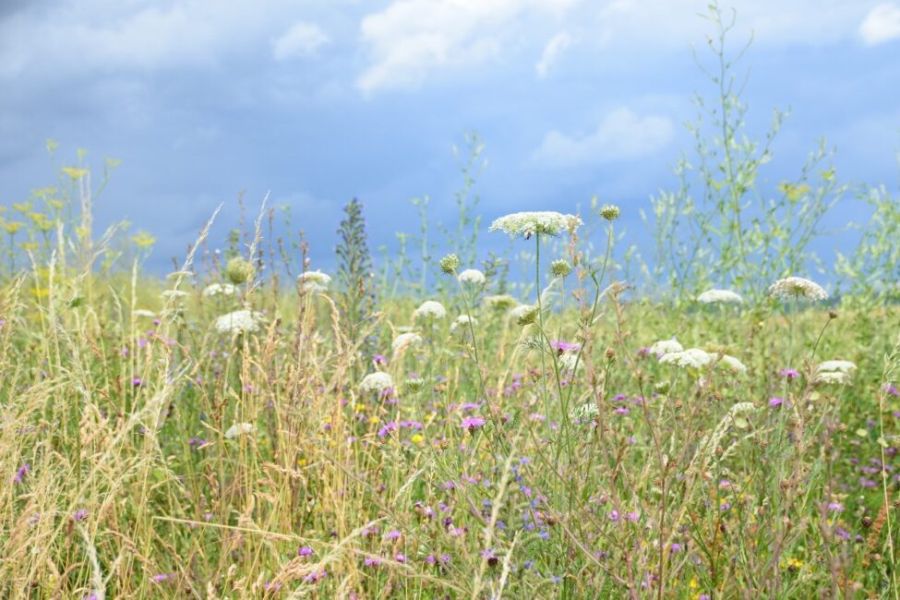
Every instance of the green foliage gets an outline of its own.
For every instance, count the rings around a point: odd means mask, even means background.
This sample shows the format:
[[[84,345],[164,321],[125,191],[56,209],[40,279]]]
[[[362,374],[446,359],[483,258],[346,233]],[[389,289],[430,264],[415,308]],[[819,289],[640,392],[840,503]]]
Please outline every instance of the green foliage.
[[[374,309],[374,291],[372,285],[372,265],[369,253],[361,202],[354,198],[344,208],[345,216],[338,229],[339,241],[336,251],[338,259],[338,268],[337,277],[341,292],[339,303],[343,332],[352,345],[362,342],[366,324],[371,320]]]

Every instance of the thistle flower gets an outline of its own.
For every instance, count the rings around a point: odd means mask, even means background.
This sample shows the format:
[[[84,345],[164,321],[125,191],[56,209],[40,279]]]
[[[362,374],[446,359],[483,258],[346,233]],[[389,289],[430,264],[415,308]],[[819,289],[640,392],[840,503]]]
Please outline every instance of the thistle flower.
[[[238,285],[248,281],[254,276],[254,267],[249,261],[241,257],[234,257],[228,261],[225,271],[227,278],[234,284]]]
[[[389,374],[380,371],[376,371],[365,376],[360,383],[360,389],[364,392],[376,392],[380,394],[394,386],[393,380]]]
[[[467,269],[458,274],[457,278],[460,283],[475,286],[480,286],[485,284],[486,279],[484,273],[476,269]]]
[[[777,281],[769,287],[768,292],[770,296],[783,299],[798,298],[802,298],[814,301],[823,300],[828,298],[827,292],[819,285],[811,280],[799,277],[791,276]]]
[[[620,215],[620,209],[617,205],[607,204],[602,206],[600,210],[600,215],[607,221],[611,222],[617,219]]]
[[[204,288],[202,294],[204,297],[227,296],[231,296],[235,294],[237,289],[234,285],[226,283],[225,284],[213,283]]]
[[[513,237],[523,237],[527,239],[536,234],[556,236],[565,231],[573,232],[582,224],[582,220],[574,215],[550,211],[540,211],[536,212],[523,212],[515,213],[496,219],[491,225],[488,231],[502,231]]]
[[[475,416],[467,416],[462,419],[461,426],[464,429],[470,432],[470,433],[482,427],[486,422],[484,418]]]
[[[711,289],[702,293],[697,297],[697,301],[705,304],[722,303],[730,303],[739,304],[743,302],[743,298],[738,294],[730,290],[720,289]]]
[[[661,340],[656,342],[649,347],[649,352],[660,358],[667,354],[681,352],[684,350],[683,346],[679,343],[675,337],[674,337],[669,340]]]
[[[572,267],[569,262],[563,259],[552,261],[550,269],[551,273],[554,277],[563,278],[572,272]]]
[[[449,275],[455,274],[460,264],[460,259],[456,254],[452,253],[442,257],[439,263],[442,272]]]
[[[518,305],[518,301],[510,295],[503,294],[499,295],[490,295],[483,298],[484,305],[493,310],[504,311],[512,308]]]
[[[392,349],[395,356],[405,351],[411,346],[420,344],[423,340],[419,334],[412,332],[402,333],[395,338],[392,343]]]
[[[257,331],[262,318],[262,314],[258,312],[245,309],[241,309],[218,317],[215,322],[215,328],[220,333],[236,334]]]
[[[446,309],[440,302],[429,300],[422,303],[413,313],[413,320],[422,319],[443,319],[446,315]]]
[[[332,278],[329,275],[318,270],[307,271],[299,275],[297,279],[301,291],[308,293],[323,293],[327,290]]]
[[[690,349],[678,352],[670,352],[663,355],[660,359],[660,363],[674,364],[683,368],[687,368],[700,369],[708,365],[713,361],[714,357],[700,348],[690,348]]]
[[[520,325],[524,326],[535,322],[538,314],[538,307],[534,305],[519,305],[510,310],[509,315],[513,319]]]
[[[227,439],[235,439],[244,435],[254,434],[255,430],[255,425],[247,422],[241,422],[233,425],[226,430],[224,437]]]

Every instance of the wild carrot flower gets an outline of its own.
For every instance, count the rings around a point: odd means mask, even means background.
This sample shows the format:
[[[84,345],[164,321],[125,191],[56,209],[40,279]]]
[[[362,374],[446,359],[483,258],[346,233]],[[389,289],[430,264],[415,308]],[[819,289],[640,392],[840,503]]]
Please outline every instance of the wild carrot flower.
[[[705,304],[720,303],[730,303],[739,304],[743,302],[743,298],[738,294],[730,290],[720,289],[710,289],[700,294],[697,298],[698,301]]]
[[[415,345],[421,344],[423,340],[419,334],[412,332],[402,333],[395,338],[392,343],[392,349],[395,356],[396,356],[402,353],[412,346]]]
[[[524,212],[514,213],[497,219],[491,224],[489,231],[502,231],[513,237],[523,237],[528,240],[534,234],[555,236],[565,231],[574,231],[582,224],[582,220],[577,216],[551,211],[539,211],[535,212]]]
[[[477,326],[478,322],[475,318],[464,314],[457,317],[451,325],[450,332],[466,335],[469,333],[470,323],[472,327]]]
[[[446,309],[441,303],[433,300],[429,300],[422,303],[413,313],[413,319],[443,319],[446,315]]]
[[[460,265],[460,258],[455,254],[448,254],[441,259],[439,263],[441,269],[443,273],[450,275],[454,274]]]
[[[604,204],[600,209],[600,214],[602,218],[610,222],[616,220],[620,215],[620,209],[617,205],[609,204]]]
[[[214,324],[215,328],[219,333],[226,334],[237,334],[257,331],[262,318],[261,313],[245,309],[241,309],[221,316],[216,319]]]
[[[213,283],[204,288],[202,294],[204,297],[227,296],[231,296],[236,293],[237,289],[234,285],[226,283],[225,284],[217,283]]]
[[[777,281],[769,287],[768,292],[770,296],[783,299],[795,299],[802,298],[814,301],[824,300],[828,298],[827,292],[818,284],[808,279],[792,276]]]
[[[247,422],[243,422],[241,423],[237,423],[228,428],[223,436],[227,439],[234,439],[249,434],[253,434],[255,430],[255,425]]]
[[[238,285],[246,282],[252,279],[255,270],[251,262],[241,257],[234,257],[227,262],[225,270],[225,274],[232,283]]]
[[[303,273],[298,276],[297,280],[301,290],[306,293],[324,293],[328,288],[332,278],[327,274],[318,270],[311,270]]]
[[[480,286],[485,284],[486,280],[484,273],[476,269],[466,269],[457,276],[459,282],[465,285]]]
[[[681,352],[684,350],[683,346],[679,343],[675,337],[668,340],[661,340],[654,343],[649,347],[649,352],[660,358],[667,354]]]
[[[856,369],[856,365],[850,361],[842,360],[831,360],[820,363],[817,367],[814,382],[829,384],[833,383],[838,384],[846,384],[850,382],[851,376]]]
[[[680,352],[672,352],[664,354],[660,359],[660,363],[670,363],[685,368],[700,369],[710,364],[713,360],[713,356],[701,349],[697,348],[691,348]]]
[[[364,392],[374,392],[381,393],[393,387],[393,381],[390,375],[384,372],[376,371],[365,376],[360,383],[360,389]]]
[[[510,318],[514,319],[517,324],[524,326],[535,322],[538,315],[538,307],[533,305],[520,305],[515,307],[509,312]]]
[[[728,355],[723,354],[719,356],[719,364],[723,365],[733,373],[738,374],[742,374],[748,372],[746,367],[738,358]]]

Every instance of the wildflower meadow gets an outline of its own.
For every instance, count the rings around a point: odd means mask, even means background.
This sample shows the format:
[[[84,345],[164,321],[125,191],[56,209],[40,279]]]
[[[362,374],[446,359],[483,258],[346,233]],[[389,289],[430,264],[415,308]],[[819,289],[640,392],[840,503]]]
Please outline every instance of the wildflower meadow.
[[[821,150],[797,178],[764,187],[768,148],[740,135],[744,106],[734,91],[722,86],[699,167],[677,166],[678,189],[655,196],[643,222],[655,241],[635,248],[621,218],[640,209],[608,199],[586,199],[576,215],[548,206],[486,220],[467,183],[441,252],[403,252],[380,258],[368,250],[365,198],[346,203],[333,260],[314,262],[304,242],[273,231],[277,212],[262,199],[253,217],[223,240],[210,233],[227,205],[214,212],[167,274],[145,268],[154,234],[116,226],[100,233],[91,221],[98,190],[115,195],[115,161],[99,166],[50,142],[57,180],[4,209],[0,309],[0,550],[0,598],[692,598],[900,598],[900,456],[900,202],[882,186],[845,187]],[[857,202],[868,211],[856,249],[826,263],[814,253],[822,216],[837,202]],[[484,239],[509,246],[505,255],[481,251]],[[423,208],[423,228],[438,236]]]

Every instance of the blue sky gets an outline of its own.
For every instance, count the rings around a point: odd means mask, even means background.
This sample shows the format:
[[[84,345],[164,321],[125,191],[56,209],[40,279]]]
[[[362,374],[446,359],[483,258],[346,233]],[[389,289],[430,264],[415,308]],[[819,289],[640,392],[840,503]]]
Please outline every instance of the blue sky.
[[[226,203],[214,240],[238,220],[237,196],[241,191],[252,208],[270,191],[273,205],[291,205],[294,228],[306,230],[315,266],[329,267],[342,204],[355,195],[365,202],[373,246],[394,245],[394,231],[414,232],[419,227],[409,199],[429,195],[433,220],[451,221],[455,213],[452,193],[460,187],[459,158],[453,155],[467,131],[477,131],[484,142],[486,163],[477,185],[485,229],[492,218],[516,210],[573,210],[595,196],[621,205],[629,242],[647,241],[638,212],[658,190],[675,187],[672,165],[692,144],[682,124],[696,115],[691,95],[714,93],[691,52],[707,65],[705,1],[573,0],[156,0],[4,0],[0,14],[0,202],[11,203],[55,179],[54,166],[43,147],[47,137],[61,141],[61,162],[73,162],[76,147],[89,150],[88,162],[98,168],[107,155],[124,160],[96,207],[100,225],[126,219],[158,237],[152,264],[162,266],[185,249],[216,205]],[[738,71],[750,71],[745,96],[750,131],[763,132],[775,107],[792,109],[764,177],[773,184],[792,177],[822,136],[835,150],[839,177],[848,184],[879,183],[897,189],[900,135],[900,3],[863,0],[742,0],[731,3],[739,17],[732,39],[735,49],[753,33],[754,41]],[[840,224],[860,213],[850,199],[838,205],[830,223]],[[505,242],[484,236],[490,246],[505,247]]]

